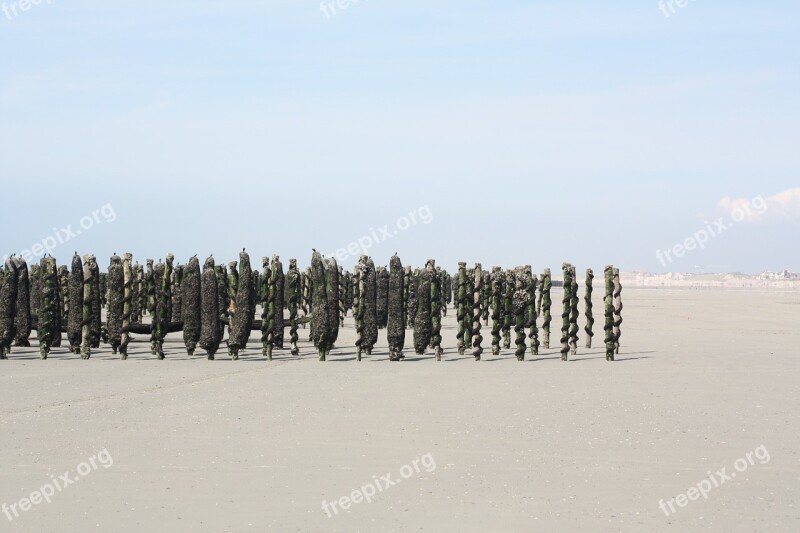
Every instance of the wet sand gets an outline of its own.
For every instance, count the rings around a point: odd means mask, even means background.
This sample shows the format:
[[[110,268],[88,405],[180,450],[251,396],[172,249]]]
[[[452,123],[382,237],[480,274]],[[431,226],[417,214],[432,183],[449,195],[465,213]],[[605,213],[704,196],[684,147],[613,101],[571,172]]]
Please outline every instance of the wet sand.
[[[445,361],[407,351],[404,362],[389,362],[383,329],[374,356],[355,362],[353,321],[349,316],[330,361],[321,364],[308,341],[297,358],[282,350],[271,363],[262,358],[256,331],[240,361],[229,361],[223,349],[214,361],[187,356],[177,333],[169,336],[166,361],[155,360],[141,334],[123,363],[104,346],[88,361],[56,348],[48,361],[39,361],[37,348],[15,349],[9,361],[0,361],[0,435],[0,504],[15,505],[19,516],[0,514],[0,529],[7,531],[723,531],[800,531],[800,453],[798,449],[800,400],[800,292],[760,291],[626,289],[621,353],[613,364],[604,359],[600,297],[595,291],[596,349],[582,349],[565,364],[558,353],[560,317],[553,313],[553,347],[519,363],[511,350],[491,356],[489,327],[484,327],[484,361],[456,354],[454,310],[444,320]],[[667,514],[658,507],[723,468],[736,475],[696,500]],[[395,484],[339,512],[325,511],[321,502],[338,500],[387,475]],[[65,472],[79,480],[24,512],[17,502]],[[80,476],[75,469],[103,449],[113,460]],[[737,473],[735,462],[760,447],[768,452]],[[554,289],[554,311],[560,304],[560,293]]]

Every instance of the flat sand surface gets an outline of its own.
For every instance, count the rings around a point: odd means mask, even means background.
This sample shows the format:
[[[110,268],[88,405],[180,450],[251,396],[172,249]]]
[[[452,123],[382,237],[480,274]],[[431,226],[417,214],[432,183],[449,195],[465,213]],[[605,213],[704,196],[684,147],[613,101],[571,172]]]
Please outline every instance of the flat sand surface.
[[[256,333],[240,361],[230,361],[223,349],[216,361],[187,357],[178,334],[170,335],[166,361],[155,360],[141,334],[127,361],[120,361],[106,345],[87,361],[57,348],[46,362],[38,359],[38,348],[14,349],[10,361],[0,361],[0,465],[0,503],[14,507],[19,516],[0,514],[0,531],[112,531],[116,532],[247,531],[699,531],[800,532],[800,292],[626,289],[621,355],[612,364],[603,358],[601,296],[595,298],[597,345],[562,363],[557,347],[561,318],[554,312],[553,347],[518,363],[510,350],[491,356],[489,327],[484,327],[484,361],[456,354],[453,310],[444,320],[445,361],[437,363],[430,353],[420,358],[407,349],[404,362],[389,362],[383,330],[374,356],[357,363],[350,317],[330,361],[319,363],[312,345],[304,341],[300,358],[281,351],[271,363],[262,358]],[[668,517],[659,505],[689,490],[724,468],[729,479],[695,500],[675,499]],[[77,481],[23,512],[19,501],[66,472]],[[352,491],[377,480],[381,487],[368,503]],[[353,496],[359,502],[326,513],[321,504]],[[114,460],[80,467],[103,450]],[[554,311],[561,295],[554,290]]]

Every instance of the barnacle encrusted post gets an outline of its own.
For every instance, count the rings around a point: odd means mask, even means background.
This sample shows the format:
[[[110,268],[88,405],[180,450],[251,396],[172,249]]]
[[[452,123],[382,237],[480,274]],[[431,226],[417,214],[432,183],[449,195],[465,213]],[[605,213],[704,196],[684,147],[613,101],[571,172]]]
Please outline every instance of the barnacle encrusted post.
[[[468,315],[467,310],[467,304],[468,300],[466,280],[467,275],[465,262],[458,262],[459,267],[458,271],[454,279],[455,301],[458,326],[457,339],[457,346],[459,355],[464,355],[466,348],[466,342],[465,338],[468,327],[471,328],[471,324],[467,326]],[[470,316],[471,314],[471,306],[470,309]]]
[[[183,339],[188,355],[193,356],[201,335],[202,321],[202,302],[201,273],[198,259],[196,255],[191,257],[184,270],[184,275],[181,286],[182,302]]]
[[[72,258],[68,284],[68,288],[70,305],[67,317],[67,339],[74,354],[80,354],[81,350],[84,306],[84,273],[81,258],[76,252]]]
[[[181,321],[183,308],[183,293],[182,289],[185,272],[185,265],[176,265],[173,275],[173,282],[171,288],[171,308],[170,321]]]
[[[473,297],[471,338],[473,355],[476,361],[481,360],[482,349],[481,344],[482,340],[481,331],[481,293],[483,278],[481,264],[477,263],[474,268]]]
[[[224,263],[216,266],[217,272],[217,288],[219,304],[219,316],[222,321],[223,325],[219,333],[219,337],[220,347],[222,344],[222,339],[225,335],[225,328],[224,324],[228,324],[228,309],[231,304],[231,298],[229,293],[228,295],[228,268]]]
[[[109,343],[111,346],[113,354],[117,354],[121,342],[124,298],[124,278],[121,258],[115,254],[111,257],[106,278],[106,285],[108,293],[107,300],[106,326],[108,334]]]
[[[593,325],[594,324],[593,311],[592,295],[593,289],[593,279],[594,277],[593,270],[590,268],[586,270],[585,292],[584,299],[584,312],[586,320],[586,324],[584,330],[587,336],[586,341],[586,349],[592,349]]]
[[[562,310],[561,319],[562,317],[561,339],[561,356],[563,361],[567,361],[570,348],[569,344],[570,336],[571,295],[572,283],[570,277],[570,266],[567,262],[562,264],[563,278],[563,287]]]
[[[303,272],[301,272],[301,308],[302,316],[304,317],[308,316],[312,306],[311,295],[311,289],[312,285],[311,278],[311,268],[309,267]],[[304,329],[306,328],[305,322],[302,324]],[[312,340],[310,336],[308,340]]]
[[[510,349],[511,337],[510,333],[512,324],[514,320],[513,303],[513,296],[516,284],[516,277],[514,271],[510,269],[505,272],[504,287],[503,310],[503,325],[502,329],[503,343],[503,348]]]
[[[529,297],[533,299],[534,305],[535,303],[535,295],[531,295],[530,290],[530,286],[531,280],[533,276],[532,269],[530,265],[525,265],[524,267],[520,267],[520,270],[524,273],[525,277],[524,278],[525,282],[524,289],[529,292]],[[525,311],[525,321],[524,328],[530,328],[531,315],[530,310],[530,301],[529,304]],[[534,306],[534,312],[535,310],[535,305]]]
[[[606,359],[609,361],[614,361],[616,348],[616,338],[613,330],[614,326],[614,314],[613,297],[614,283],[613,266],[607,265],[604,269],[605,292],[604,299],[604,332],[605,334],[604,341],[606,349]]]
[[[217,271],[213,256],[209,256],[205,261],[201,279],[201,324],[199,346],[206,351],[208,360],[213,360],[220,344],[222,327],[220,311],[219,294],[220,285],[217,278]]]
[[[54,266],[56,272],[55,279],[55,302],[53,322],[53,334],[51,344],[51,348],[60,347],[62,340],[62,327],[64,320],[63,309],[64,301],[58,275],[58,266]]]
[[[286,277],[288,291],[287,292],[289,317],[290,331],[291,355],[299,355],[298,340],[298,326],[297,322],[298,314],[298,309],[301,298],[301,274],[297,267],[297,260],[291,257]]]
[[[272,332],[274,341],[274,347],[278,349],[284,349],[284,319],[285,297],[285,276],[282,264],[278,255],[273,255],[272,262],[272,272],[274,295],[274,304],[275,308],[274,317],[274,324]]]
[[[18,284],[18,275],[17,264],[12,256],[5,261],[4,267],[0,273],[0,359],[8,359],[7,355],[11,352],[11,348],[15,335],[15,326],[16,308]]]
[[[344,319],[348,312],[352,308],[354,300],[353,289],[353,277],[351,272],[347,270],[344,270],[339,273],[344,276],[344,284],[345,290],[343,299],[344,305]],[[344,323],[342,322],[341,326],[344,327]]]
[[[146,258],[146,271],[144,277],[144,283],[146,299],[146,304],[144,309],[152,318],[155,313],[156,300],[155,296],[156,286],[154,267],[154,260],[151,258]]]
[[[541,307],[541,312],[543,319],[542,327],[543,333],[543,349],[550,349],[550,332],[552,316],[551,315],[551,307],[552,303],[551,296],[552,281],[551,270],[547,267],[542,276],[541,298],[542,302]]]
[[[277,301],[278,295],[277,278],[268,257],[265,255],[261,260],[261,278],[262,276],[261,291],[259,298],[261,301],[261,354],[265,356],[268,361],[272,361],[272,351],[275,347],[275,328],[277,313]]]
[[[408,319],[410,307],[409,306],[410,298],[412,270],[410,266],[404,266],[403,277],[404,288],[403,299],[404,323],[407,328],[409,323]]]
[[[542,309],[542,300],[543,294],[542,285],[544,282],[544,274],[542,274],[540,280],[541,278],[541,283],[539,286],[539,290],[536,296],[536,315],[541,317]]]
[[[444,293],[445,279],[445,274],[441,267],[437,266],[436,269],[436,279],[438,284],[438,288],[439,296],[438,294],[440,319],[446,315],[446,297]]]
[[[130,332],[133,310],[133,301],[134,295],[133,291],[134,277],[132,263],[132,253],[125,253],[122,262],[123,286],[122,320],[121,337],[119,348],[122,360],[127,359],[127,348],[131,339]]]
[[[30,296],[29,273],[26,261],[21,258],[15,258],[18,275],[17,276],[17,289],[15,307],[14,327],[15,331],[14,345],[21,347],[30,347],[29,338],[32,330],[31,313]]]
[[[98,274],[99,286],[100,302],[101,308],[105,308],[107,304],[107,284],[106,273],[99,271],[99,264],[98,267]],[[104,337],[107,338],[107,335]]]
[[[473,329],[472,322],[472,318],[474,303],[475,277],[475,271],[473,267],[472,269],[467,269],[465,279],[465,290],[467,297],[465,316],[465,326],[464,338],[465,348],[470,348],[472,345],[472,333]]]
[[[432,278],[434,274],[430,262],[429,262],[424,270],[421,271],[418,277],[417,294],[417,311],[415,317],[413,333],[415,350],[417,355],[422,355],[430,343],[432,331],[431,310],[431,288]]]
[[[90,322],[91,348],[99,348],[101,337],[102,324],[101,319],[102,306],[101,301],[99,267],[95,255],[89,255],[89,266],[91,273],[91,284],[90,282],[92,304],[91,305],[91,317]]]
[[[132,322],[137,324],[142,322],[144,306],[144,281],[143,266],[137,262],[133,267],[133,288],[132,311]]]
[[[622,314],[623,307],[621,295],[622,289],[620,278],[620,272],[618,268],[613,268],[613,294],[614,316],[614,323],[613,328],[615,347],[615,354],[619,354],[621,331],[621,325],[623,321],[621,314]]]
[[[347,279],[343,268],[340,264],[338,267],[339,294],[338,307],[338,319],[339,327],[344,328],[344,319],[346,314],[347,304],[346,305],[347,297]]]
[[[156,303],[155,311],[152,317],[151,352],[154,356],[155,354],[159,360],[164,360],[163,344],[165,339],[167,327],[168,289],[169,287],[171,274],[166,264],[159,261],[154,267],[154,281],[156,285],[156,289],[155,293]]]
[[[536,291],[538,283],[538,277],[530,272],[530,280],[529,299],[528,316],[530,323],[529,327],[530,327],[529,337],[531,340],[531,355],[538,355],[540,343],[538,336],[536,301]]]
[[[311,312],[313,341],[318,350],[320,361],[326,361],[328,350],[328,344],[327,335],[329,331],[328,321],[334,317],[330,316],[327,301],[327,292],[325,284],[325,268],[320,252],[314,251],[312,255],[311,268],[311,277],[312,287],[311,291],[312,303]]]
[[[32,317],[37,316],[39,311],[38,307],[41,299],[41,281],[40,268],[38,263],[32,262],[29,269],[30,301],[30,311]]]
[[[571,282],[570,299],[570,340],[569,342],[571,355],[576,355],[577,351],[579,326],[578,325],[579,312],[578,307],[579,300],[578,293],[578,288],[576,268],[570,264],[570,278]]]
[[[253,285],[253,292],[256,297],[257,305],[260,305],[261,283],[261,274],[258,269],[253,269],[251,273],[252,277]]]
[[[340,299],[339,290],[339,281],[338,277],[339,269],[334,257],[323,259],[325,270],[325,276],[326,302],[328,313],[327,330],[325,339],[326,357],[330,352],[338,338],[339,327],[338,314],[338,307]]]
[[[491,298],[491,285],[490,276],[488,271],[481,271],[482,281],[481,280],[482,293],[482,297],[481,301],[482,315],[484,326],[488,326],[490,312],[489,310]]]
[[[445,318],[447,315],[447,309],[449,305],[453,300],[452,295],[452,277],[446,270],[442,270],[442,284],[443,300],[442,313]]]
[[[387,328],[387,337],[390,353],[389,361],[400,361],[405,340],[405,330],[406,326],[405,321],[404,304],[405,292],[405,273],[400,258],[395,254],[390,260],[388,295]]]
[[[364,320],[365,342],[364,348],[367,355],[371,355],[378,338],[377,315],[377,283],[376,270],[372,259],[367,256],[365,264],[366,268],[362,271],[365,277],[364,290],[365,288],[365,313]]]
[[[307,282],[307,294],[308,298],[307,307],[309,313],[313,313],[313,296],[314,284],[312,276],[313,272],[311,267],[308,267],[305,274],[305,278]],[[312,319],[309,323],[309,341],[313,341],[316,348],[316,337],[313,330],[314,326],[314,322]]]
[[[227,301],[228,305],[227,310],[227,315],[229,318],[228,328],[229,339],[231,335],[231,323],[236,311],[236,295],[239,285],[239,273],[237,267],[237,261],[230,261],[228,264],[227,285]]]
[[[530,283],[526,272],[523,270],[518,273],[516,280],[516,285],[513,297],[514,329],[516,335],[515,342],[515,355],[518,361],[524,361],[526,349],[525,340],[526,337],[524,329],[530,301],[529,291]]]
[[[431,318],[431,328],[430,347],[434,350],[436,360],[440,362],[443,351],[441,344],[442,342],[441,329],[441,311],[443,306],[443,302],[441,292],[441,272],[436,269],[434,259],[428,260],[428,267],[431,271],[431,308],[430,312]]]
[[[55,334],[60,335],[60,331],[55,331],[56,326],[57,308],[58,302],[56,294],[57,288],[57,275],[56,260],[50,256],[45,256],[40,263],[40,271],[42,287],[37,327],[37,334],[41,359],[47,359]]]
[[[57,270],[58,276],[59,293],[61,301],[60,315],[62,325],[65,330],[69,311],[69,268],[65,265],[60,265]]]
[[[490,287],[491,297],[491,308],[492,328],[491,332],[492,338],[492,355],[500,355],[500,344],[501,338],[500,334],[502,325],[503,278],[502,268],[498,266],[494,266],[490,277],[491,289]]]
[[[354,272],[354,318],[356,333],[357,360],[361,360],[362,354],[366,340],[365,333],[365,322],[364,322],[366,310],[365,291],[365,280],[363,266],[367,256],[361,256]]]
[[[381,266],[377,267],[376,276],[377,287],[376,300],[376,308],[378,329],[382,329],[386,327],[388,320],[388,296],[389,274],[385,267]]]
[[[86,254],[83,258],[83,265],[82,288],[83,293],[82,300],[81,335],[82,341],[81,348],[81,352],[82,359],[90,359],[92,344],[92,330],[91,326],[93,313],[92,307],[96,304],[92,296],[93,274],[91,266],[91,254]],[[100,303],[98,298],[97,304]]]
[[[418,301],[419,269],[416,269],[411,272],[409,284],[409,292],[407,308],[407,323],[413,330],[416,320],[416,316],[418,309]]]
[[[235,296],[235,305],[231,305],[232,313],[230,320],[230,331],[228,343],[229,354],[233,360],[237,360],[239,351],[245,349],[251,332],[252,319],[254,314],[254,297],[252,279],[252,273],[249,256],[244,250],[239,255],[239,271],[237,277],[238,284]]]
[[[262,256],[262,266],[260,302],[262,308],[261,321],[261,329],[262,355],[266,356],[268,360],[272,361],[272,353],[274,346],[274,335],[276,308],[276,300],[275,295],[276,289],[275,282],[269,260],[268,256]]]

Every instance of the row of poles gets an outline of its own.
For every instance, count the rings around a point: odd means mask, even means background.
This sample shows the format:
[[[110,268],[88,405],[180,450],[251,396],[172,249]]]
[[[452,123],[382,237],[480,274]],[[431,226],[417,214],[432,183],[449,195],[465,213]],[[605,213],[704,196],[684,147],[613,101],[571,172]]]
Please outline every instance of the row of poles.
[[[330,355],[349,311],[355,322],[357,359],[371,354],[378,338],[378,329],[386,329],[391,361],[403,360],[407,329],[413,329],[413,350],[420,356],[432,349],[436,361],[443,357],[441,322],[452,302],[457,321],[457,350],[462,355],[469,351],[479,361],[483,352],[482,326],[492,321],[491,346],[493,355],[510,348],[513,327],[516,359],[524,360],[529,340],[531,356],[550,348],[552,288],[555,283],[548,268],[538,277],[529,266],[485,271],[479,263],[470,268],[462,261],[452,276],[429,259],[424,268],[404,267],[396,254],[387,267],[377,266],[369,256],[361,256],[352,273],[314,250],[310,267],[301,272],[293,258],[286,273],[278,256],[263,258],[261,271],[252,270],[248,253],[242,250],[237,261],[217,265],[212,255],[205,260],[202,271],[196,255],[185,265],[175,265],[172,253],[157,263],[149,258],[144,266],[133,262],[132,254],[112,255],[107,272],[101,274],[95,255],[73,256],[70,267],[58,266],[54,257],[47,255],[29,269],[23,258],[10,257],[0,271],[0,358],[6,359],[13,347],[29,347],[31,334],[35,329],[41,358],[46,359],[52,348],[60,348],[64,332],[70,351],[86,359],[104,343],[126,360],[133,334],[150,334],[151,353],[163,360],[166,334],[181,331],[187,353],[193,356],[198,346],[213,360],[228,332],[227,351],[233,360],[246,348],[253,330],[261,331],[262,354],[271,361],[274,350],[285,350],[284,331],[289,328],[289,353],[299,355],[299,328],[307,328],[322,362]],[[607,361],[619,353],[623,309],[619,269],[607,265],[604,270],[604,340]],[[564,262],[561,337],[561,356],[564,361],[577,353],[579,337],[578,281],[575,266]],[[592,268],[587,270],[584,285],[585,347],[591,349],[594,333]]]

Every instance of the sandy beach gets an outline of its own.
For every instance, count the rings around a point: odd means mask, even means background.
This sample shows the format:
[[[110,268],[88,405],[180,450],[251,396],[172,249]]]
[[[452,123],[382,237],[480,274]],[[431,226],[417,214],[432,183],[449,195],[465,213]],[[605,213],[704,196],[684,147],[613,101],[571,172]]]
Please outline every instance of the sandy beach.
[[[166,361],[155,360],[143,335],[133,344],[130,360],[121,361],[105,346],[88,361],[55,348],[48,361],[39,361],[36,347],[14,350],[9,361],[0,361],[0,388],[3,392],[0,503],[5,503],[0,529],[7,531],[638,531],[797,531],[800,527],[800,455],[798,451],[800,292],[626,289],[621,353],[615,363],[605,361],[599,328],[594,347],[562,363],[557,344],[520,364],[509,349],[494,357],[488,349],[481,362],[456,354],[453,310],[444,320],[445,360],[437,364],[431,353],[419,358],[407,349],[404,362],[389,362],[383,329],[375,355],[358,363],[354,358],[352,317],[348,318],[330,361],[319,363],[312,345],[304,341],[300,358],[281,350],[272,363],[263,359],[256,334],[241,360],[188,358],[177,333],[169,336]],[[65,473],[74,481],[42,501],[22,509],[19,501]],[[694,489],[711,477],[718,483],[693,500]],[[484,348],[490,348],[489,328],[484,329]],[[554,316],[553,338],[557,341],[559,324]]]

